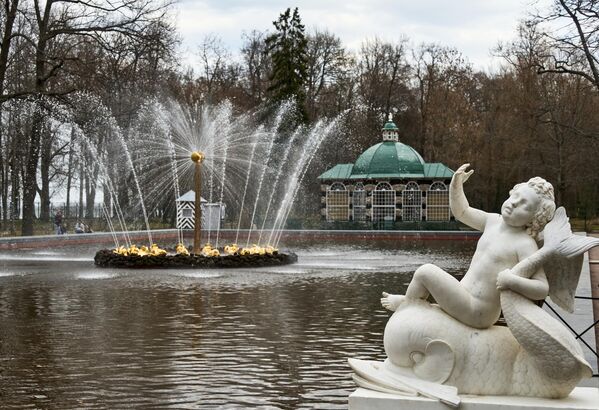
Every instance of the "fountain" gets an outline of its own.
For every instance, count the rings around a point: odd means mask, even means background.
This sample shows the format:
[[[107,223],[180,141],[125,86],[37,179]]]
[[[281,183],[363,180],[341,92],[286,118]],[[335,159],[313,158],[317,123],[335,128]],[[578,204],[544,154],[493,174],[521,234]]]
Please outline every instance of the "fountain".
[[[222,252],[208,244],[201,248],[199,253],[190,253],[183,244],[178,244],[173,252],[168,252],[154,244],[148,248],[146,245],[138,248],[135,244],[128,248],[122,247],[111,250],[101,250],[97,252],[94,259],[97,267],[126,268],[237,268],[252,267],[275,266],[293,263],[297,261],[297,256],[293,253],[283,253],[272,247],[261,247],[255,246],[239,249],[235,245],[225,246]]]
[[[209,243],[201,247],[201,223],[202,213],[201,206],[196,206],[194,216],[194,230],[193,249],[191,255],[183,243],[177,244],[174,254],[160,248],[153,242],[149,248],[145,246],[137,247],[134,243],[129,247],[119,246],[112,250],[101,250],[96,253],[94,260],[97,267],[135,268],[231,268],[269,266],[289,264],[297,261],[297,256],[293,253],[283,253],[272,246],[261,247],[256,245],[244,248],[240,248],[234,243],[223,248],[224,255]],[[194,176],[195,204],[201,204],[201,165],[205,158],[204,152],[199,151],[193,151],[190,158],[194,164]]]
[[[293,109],[293,104],[282,104],[271,122],[263,121],[264,115],[248,114],[233,117],[231,103],[224,103],[215,107],[190,110],[172,102],[168,108],[156,103],[148,109],[144,131],[130,137],[129,144],[138,142],[135,150],[129,148],[122,138],[126,159],[121,163],[130,168],[141,198],[143,187],[157,187],[154,191],[144,193],[140,200],[149,240],[148,245],[137,247],[129,241],[122,247],[115,239],[115,248],[98,251],[94,260],[98,267],[192,267],[228,267],[281,265],[295,262],[297,258],[294,253],[278,251],[281,234],[307,170],[324,139],[335,130],[340,118],[330,121],[320,121],[311,127],[301,126],[291,130],[284,126],[286,118]],[[193,217],[193,244],[184,245],[183,230],[178,230],[177,244],[167,250],[162,250],[153,242],[147,217],[152,211],[151,200],[161,200],[173,192],[165,192],[168,173],[173,174],[174,193],[178,195],[180,181],[193,180],[195,204],[205,201],[201,194],[205,192],[209,202],[223,203],[226,199],[234,211],[238,210],[238,219],[230,222],[238,228],[228,238],[233,242],[222,246],[221,223],[202,230],[202,207],[196,205]],[[138,156],[137,163],[132,154]],[[237,245],[239,239],[244,245]],[[137,164],[138,172],[133,172]]]

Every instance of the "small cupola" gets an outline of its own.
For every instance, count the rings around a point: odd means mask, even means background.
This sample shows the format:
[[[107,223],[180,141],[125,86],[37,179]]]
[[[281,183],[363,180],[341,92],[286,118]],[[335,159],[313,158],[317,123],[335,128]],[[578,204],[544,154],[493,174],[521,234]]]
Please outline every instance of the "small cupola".
[[[399,140],[399,136],[398,129],[394,122],[392,120],[392,114],[390,113],[388,117],[388,121],[387,122],[382,129],[382,133],[383,141],[385,142],[389,141],[394,142],[398,142]]]

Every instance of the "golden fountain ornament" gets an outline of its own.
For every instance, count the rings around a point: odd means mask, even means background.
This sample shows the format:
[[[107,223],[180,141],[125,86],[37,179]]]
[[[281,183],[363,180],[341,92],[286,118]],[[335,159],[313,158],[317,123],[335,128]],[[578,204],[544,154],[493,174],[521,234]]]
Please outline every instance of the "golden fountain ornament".
[[[220,253],[218,249],[212,247],[211,243],[207,243],[202,249],[201,253],[203,256],[210,257],[215,257],[220,256]]]
[[[176,247],[176,254],[179,255],[189,256],[190,254],[186,247],[182,243],[178,243]]]
[[[239,248],[237,244],[230,244],[232,245],[225,246],[224,249],[225,253],[229,254],[227,255],[232,255],[236,254],[239,250]]]
[[[128,256],[128,248],[125,247],[122,245],[112,251],[114,252],[112,253],[125,256]]]
[[[205,156],[201,151],[193,151],[191,155],[191,159],[193,162],[200,163],[204,160]]]
[[[252,245],[252,246],[248,248],[244,248],[239,251],[240,256],[241,255],[267,255],[265,254],[272,255],[278,253],[278,249],[271,246],[261,247],[255,244]]]
[[[167,255],[167,251],[163,249],[159,248],[157,244],[152,244],[150,248],[150,254],[153,256],[165,256]]]

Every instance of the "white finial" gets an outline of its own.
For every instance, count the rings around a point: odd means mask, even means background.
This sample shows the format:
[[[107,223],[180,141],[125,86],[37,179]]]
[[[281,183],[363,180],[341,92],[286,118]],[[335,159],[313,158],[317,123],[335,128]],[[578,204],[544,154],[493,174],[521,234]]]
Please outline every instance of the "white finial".
[[[392,113],[389,113],[388,116],[388,122],[392,122],[393,118],[393,117]]]

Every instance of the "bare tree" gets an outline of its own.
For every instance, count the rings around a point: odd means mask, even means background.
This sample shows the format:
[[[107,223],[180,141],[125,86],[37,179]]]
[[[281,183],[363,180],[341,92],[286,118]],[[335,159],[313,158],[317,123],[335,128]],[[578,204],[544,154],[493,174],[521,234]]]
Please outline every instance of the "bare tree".
[[[327,86],[333,83],[346,72],[348,63],[348,58],[339,38],[328,31],[322,32],[317,30],[312,34],[308,35],[307,60],[306,101],[308,113],[310,118],[317,118],[317,101]]]
[[[428,161],[437,161],[439,151],[444,148],[441,139],[448,137],[460,108],[466,108],[459,102],[464,102],[468,79],[472,77],[470,68],[461,54],[456,49],[444,47],[434,44],[423,44],[413,52],[414,66],[414,72],[417,94],[419,117],[420,139],[421,143],[420,150]]]
[[[263,102],[268,86],[268,79],[271,74],[271,63],[267,50],[266,41],[267,33],[254,30],[243,35],[245,41],[241,51],[245,72],[244,81],[245,85],[244,88],[254,104],[259,104]]]
[[[73,86],[59,80],[65,65],[69,60],[77,59],[77,55],[73,53],[82,41],[91,41],[102,46],[107,43],[106,39],[113,35],[121,35],[134,38],[139,37],[150,24],[157,19],[163,19],[166,8],[164,3],[156,3],[149,0],[119,0],[115,2],[105,2],[98,0],[73,1],[69,0],[34,0],[34,6],[30,18],[34,25],[36,38],[32,36],[27,39],[35,51],[35,78],[34,89],[29,91],[35,95],[39,109],[35,110],[30,137],[24,181],[23,206],[23,235],[33,235],[34,207],[37,173],[43,134],[42,130],[45,115],[42,96],[64,95],[75,90]]]
[[[392,108],[400,107],[407,91],[409,79],[409,66],[406,60],[407,39],[403,38],[397,43],[387,43],[377,39],[367,41],[362,44],[357,64],[358,91],[366,109],[369,128],[378,134],[378,130]]]
[[[552,51],[546,64],[539,65],[539,73],[558,73],[576,75],[584,78],[594,85],[599,92],[599,2],[595,0],[555,0],[548,12],[538,13],[532,17],[531,24],[539,24],[548,23],[544,35],[549,41]]]
[[[231,55],[221,39],[214,35],[207,35],[199,46],[198,55],[201,67],[201,80],[205,87],[205,92],[209,103],[212,99],[215,85],[219,80],[225,77],[225,73],[228,63],[231,59]]]

